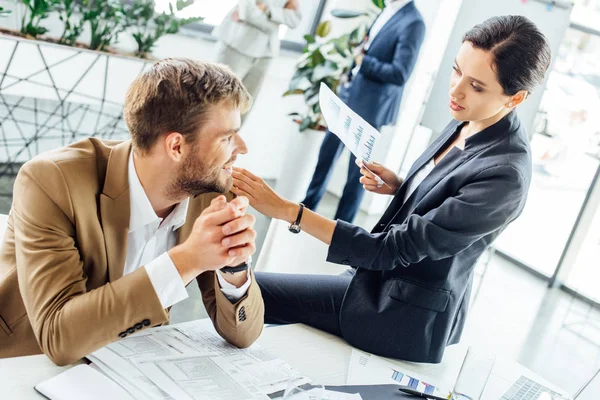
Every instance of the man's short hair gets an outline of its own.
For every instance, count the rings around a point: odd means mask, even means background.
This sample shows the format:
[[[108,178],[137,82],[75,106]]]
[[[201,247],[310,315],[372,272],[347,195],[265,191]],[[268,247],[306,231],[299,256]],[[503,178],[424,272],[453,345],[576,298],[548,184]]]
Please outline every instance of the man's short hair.
[[[225,102],[245,113],[252,105],[252,98],[240,80],[226,65],[197,61],[185,58],[168,58],[157,62],[147,71],[140,74],[129,87],[124,104],[124,118],[132,137],[133,147],[143,153],[148,153],[161,135],[178,131],[193,143],[208,111],[214,105]]]

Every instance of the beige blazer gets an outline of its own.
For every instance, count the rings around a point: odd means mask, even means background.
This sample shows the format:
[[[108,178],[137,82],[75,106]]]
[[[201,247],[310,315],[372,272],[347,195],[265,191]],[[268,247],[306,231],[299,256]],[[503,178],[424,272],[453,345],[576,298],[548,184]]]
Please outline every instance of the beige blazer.
[[[57,364],[69,364],[118,339],[125,333],[131,333],[168,322],[169,312],[163,309],[144,267],[123,277],[126,254],[130,206],[128,179],[128,159],[131,149],[131,142],[102,141],[94,138],[37,156],[22,167],[15,181],[12,206],[0,255],[0,357],[21,356],[43,352]],[[233,305],[222,293],[214,272],[207,272],[197,278],[204,304],[218,333],[229,342],[239,347],[248,347],[261,334],[264,320],[264,306],[261,294],[254,278],[246,296]],[[205,194],[190,200],[186,223],[177,231],[178,243],[187,239],[195,220],[217,194]]]
[[[254,58],[276,57],[280,52],[279,25],[285,25],[292,29],[298,26],[301,21],[301,14],[299,10],[284,9],[288,0],[267,0],[261,1],[267,5],[270,12],[270,18],[256,7],[256,0],[239,0],[236,6],[226,15],[221,24],[213,29],[212,34],[220,41],[235,49],[245,55]],[[234,22],[231,17],[235,10],[238,10],[240,21]]]

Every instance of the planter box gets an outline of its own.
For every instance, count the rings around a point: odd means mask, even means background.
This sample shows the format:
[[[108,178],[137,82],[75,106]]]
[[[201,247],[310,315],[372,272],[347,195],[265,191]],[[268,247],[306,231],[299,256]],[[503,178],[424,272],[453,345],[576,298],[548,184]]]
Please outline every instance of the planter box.
[[[2,146],[0,153],[0,176],[13,172],[21,164],[40,152],[59,147],[87,137],[98,137],[112,139],[127,139],[129,134],[122,118],[123,104],[127,88],[139,73],[150,67],[152,62],[140,59],[5,35],[0,35],[0,52],[3,56],[0,60],[0,142]]]
[[[279,195],[292,201],[298,202],[303,199],[312,178],[316,165],[321,145],[326,132],[308,129],[302,132],[294,132],[287,145],[280,175],[279,175],[275,189]]]

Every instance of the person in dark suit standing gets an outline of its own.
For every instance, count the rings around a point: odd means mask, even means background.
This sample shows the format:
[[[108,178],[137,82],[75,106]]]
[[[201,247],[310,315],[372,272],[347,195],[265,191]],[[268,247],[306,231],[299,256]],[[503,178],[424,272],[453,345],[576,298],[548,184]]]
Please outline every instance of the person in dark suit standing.
[[[422,17],[412,0],[386,0],[386,6],[371,26],[364,40],[355,53],[355,62],[349,73],[342,78],[340,97],[346,104],[376,129],[395,123],[399,110],[404,87],[415,65],[425,33],[425,25]],[[317,165],[303,203],[308,209],[315,210],[324,194],[334,163],[341,153],[344,144],[333,133],[327,131],[320,149]],[[362,186],[359,182],[360,171],[354,163],[355,157],[351,156],[348,172],[348,178],[334,219],[352,222],[359,208],[364,192]]]
[[[391,188],[379,186],[367,170],[362,171],[361,183],[370,191],[394,196],[388,208],[371,232],[343,221],[330,220],[278,196],[259,178],[244,170],[234,169],[234,194],[248,196],[251,205],[264,214],[293,223],[291,230],[296,233],[301,229],[329,245],[327,261],[353,267],[339,276],[256,273],[256,278],[265,300],[265,323],[304,323],[340,336],[356,347],[380,355],[418,362],[440,362],[446,346],[457,343],[460,339],[467,314],[475,264],[481,255],[507,226],[519,216],[525,205],[532,174],[531,151],[527,134],[515,110],[535,87],[543,81],[551,59],[550,50],[545,37],[532,22],[522,16],[502,16],[488,20],[466,32],[451,75],[448,102],[453,119],[442,133],[416,161],[404,179],[380,165],[369,165]]]

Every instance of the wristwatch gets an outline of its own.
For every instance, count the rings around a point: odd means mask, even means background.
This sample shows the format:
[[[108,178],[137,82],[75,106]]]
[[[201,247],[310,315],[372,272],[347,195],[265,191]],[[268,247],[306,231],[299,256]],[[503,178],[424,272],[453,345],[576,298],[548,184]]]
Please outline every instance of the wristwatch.
[[[224,273],[228,273],[232,274],[250,269],[252,264],[252,258],[253,257],[249,256],[247,261],[243,263],[236,266],[226,266],[221,268],[220,270]]]
[[[295,234],[298,234],[301,230],[300,223],[301,225],[301,220],[304,208],[304,204],[300,203],[299,206],[300,206],[296,221],[289,226],[289,231]]]

